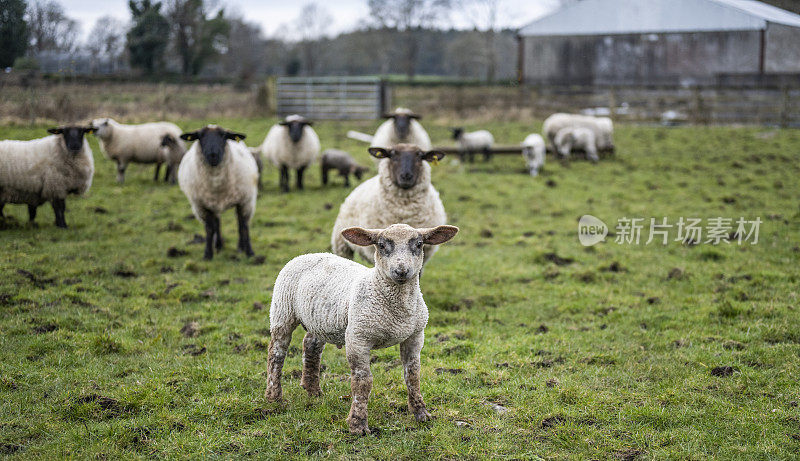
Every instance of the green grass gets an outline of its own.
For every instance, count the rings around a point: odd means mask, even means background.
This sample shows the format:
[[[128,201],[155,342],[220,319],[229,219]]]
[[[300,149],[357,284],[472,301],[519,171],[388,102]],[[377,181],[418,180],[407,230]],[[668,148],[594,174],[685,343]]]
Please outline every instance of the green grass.
[[[339,186],[320,188],[318,169],[310,171],[305,192],[277,193],[277,170],[268,168],[252,227],[253,248],[264,262],[248,261],[234,252],[235,221],[231,211],[222,218],[229,246],[211,262],[201,261],[202,245],[188,243],[202,231],[179,188],[151,182],[152,167],[131,166],[125,186],[114,184],[114,166],[95,149],[97,175],[87,197],[67,200],[69,230],[56,230],[49,207],[41,210],[38,229],[27,225],[25,207],[8,205],[0,245],[0,454],[22,458],[259,457],[296,458],[509,458],[582,459],[595,458],[790,459],[800,453],[800,300],[799,131],[747,128],[619,126],[617,156],[593,165],[579,159],[563,165],[550,159],[541,178],[528,178],[521,158],[505,156],[487,164],[461,165],[445,160],[433,173],[451,221],[462,231],[431,260],[421,284],[431,313],[422,358],[423,394],[436,420],[420,425],[404,410],[406,397],[396,347],[374,352],[370,424],[377,434],[357,439],[346,431],[349,385],[344,351],[329,346],[323,356],[323,398],[311,399],[299,386],[301,331],[297,331],[285,367],[284,406],[264,401],[269,301],[274,280],[283,263],[302,253],[327,250],[336,212],[349,191]],[[620,217],[762,217],[758,245],[617,245],[613,240],[585,250],[577,241],[577,218],[592,213],[613,227]],[[369,165],[364,146],[343,137],[347,129],[373,130],[374,124],[317,123],[324,146],[349,149]],[[537,122],[486,125],[502,144],[517,142],[540,127]],[[249,144],[261,142],[271,119],[226,119],[220,125],[250,134]],[[0,138],[39,138],[45,127],[2,126]],[[434,139],[447,139],[447,124],[429,127]],[[712,376],[712,368],[733,366],[730,376]],[[188,322],[197,322],[196,337],[180,332]],[[575,262],[556,266],[549,252]],[[168,258],[172,246],[189,254]],[[489,404],[501,404],[509,411],[499,415]],[[203,121],[183,121],[183,128],[199,127]]]

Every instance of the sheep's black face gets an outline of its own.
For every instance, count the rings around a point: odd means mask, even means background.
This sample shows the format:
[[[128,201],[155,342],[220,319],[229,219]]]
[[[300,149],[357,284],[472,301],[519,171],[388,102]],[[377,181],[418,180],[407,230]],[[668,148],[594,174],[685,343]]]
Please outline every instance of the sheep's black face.
[[[424,152],[415,145],[405,144],[399,144],[391,149],[373,148],[369,149],[370,154],[377,158],[387,158],[389,161],[389,168],[393,183],[398,187],[402,189],[411,189],[417,184],[421,175],[423,161],[437,161],[444,157],[444,154],[436,151]]]
[[[452,134],[452,139],[457,140],[459,139],[464,132],[463,128],[451,128]]]
[[[395,135],[400,139],[407,139],[410,131],[411,119],[408,115],[397,115],[393,117],[394,121]]]
[[[206,162],[213,167],[218,166],[223,160],[225,152],[227,141],[232,140],[237,141],[245,139],[245,135],[239,133],[231,132],[215,126],[207,126],[198,131],[182,134],[181,139],[188,141],[198,140],[200,145],[200,150]]]
[[[83,149],[85,133],[94,133],[94,128],[90,126],[89,127],[81,126],[65,126],[56,128],[48,129],[48,133],[62,136],[67,150],[74,155],[80,152]]]
[[[288,121],[280,122],[280,124],[286,127],[289,133],[289,136],[292,142],[295,143],[299,142],[302,138],[304,131],[305,126],[309,126],[312,124],[310,122],[302,120],[296,120],[294,121]]]

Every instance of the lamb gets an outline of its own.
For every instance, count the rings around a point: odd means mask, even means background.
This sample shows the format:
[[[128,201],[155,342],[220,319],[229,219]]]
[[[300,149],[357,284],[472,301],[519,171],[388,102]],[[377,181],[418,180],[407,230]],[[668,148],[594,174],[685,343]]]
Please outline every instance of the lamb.
[[[281,373],[293,331],[301,324],[307,332],[303,339],[303,366],[301,385],[311,397],[321,395],[320,378],[321,356],[326,343],[344,347],[351,372],[351,409],[347,420],[350,432],[359,435],[368,434],[367,407],[372,385],[370,366],[370,351],[399,344],[404,378],[408,392],[408,409],[418,422],[431,420],[420,391],[420,352],[424,343],[424,329],[428,320],[428,311],[419,287],[419,274],[423,265],[423,245],[441,245],[455,236],[459,228],[445,225],[419,229],[403,224],[394,224],[385,229],[346,228],[341,236],[353,244],[369,248],[375,254],[375,267],[370,268],[329,253],[306,254],[289,261],[280,272],[275,282],[270,309],[270,341],[268,351],[268,382],[265,394],[267,401],[282,400]]]
[[[485,161],[491,160],[491,148],[494,143],[493,135],[488,130],[481,130],[473,132],[467,132],[461,127],[451,128],[452,134],[452,138],[458,142],[461,153],[462,160],[474,161],[474,152],[483,152]]]
[[[402,223],[417,227],[434,227],[445,224],[447,220],[445,210],[438,193],[431,183],[431,168],[428,162],[436,162],[445,157],[443,153],[436,151],[424,151],[414,144],[400,144],[390,149],[375,147],[369,148],[369,154],[378,159],[388,159],[379,162],[377,175],[362,183],[352,191],[342,204],[333,228],[331,241],[333,254],[352,259],[356,251],[367,262],[374,263],[374,253],[363,247],[348,241],[342,236],[341,231],[346,228],[356,226],[371,228],[384,228],[395,223]],[[424,261],[427,262],[437,250],[436,246],[426,245],[424,249]]]
[[[239,234],[238,249],[249,257],[254,255],[251,245],[249,231],[249,223],[255,210],[258,172],[255,160],[243,142],[236,142],[245,139],[245,135],[225,130],[215,125],[209,125],[199,130],[182,134],[181,139],[188,141],[196,141],[183,158],[178,173],[178,181],[181,189],[188,198],[194,214],[198,220],[204,223],[206,232],[205,260],[213,259],[213,249],[220,250],[223,246],[223,239],[220,232],[220,214],[229,208],[236,207]]]
[[[615,149],[613,139],[613,124],[609,118],[605,117],[599,118],[591,116],[561,113],[557,113],[545,120],[543,127],[543,132],[545,137],[556,152],[555,139],[556,135],[561,129],[569,127],[579,127],[591,129],[594,133],[597,144],[596,146],[597,150],[613,152]]]
[[[109,159],[114,160],[117,164],[117,180],[120,184],[124,182],[125,171],[129,163],[156,164],[154,180],[158,180],[162,164],[168,164],[165,179],[174,184],[176,177],[176,170],[185,152],[185,144],[179,139],[182,131],[177,125],[166,122],[160,122],[135,125],[121,124],[110,118],[94,119],[91,126],[95,129],[94,135],[98,138],[101,149]]]
[[[544,166],[546,154],[546,149],[545,142],[541,135],[537,134],[529,134],[522,143],[523,149],[522,154],[526,161],[531,176],[538,176],[539,172]]]
[[[350,154],[344,151],[333,149],[329,149],[323,152],[321,164],[321,169],[322,185],[328,185],[328,172],[333,169],[338,170],[339,174],[344,178],[346,187],[350,186],[349,174],[353,174],[360,181],[365,172],[369,170],[368,168],[360,165],[354,160]]]
[[[393,112],[384,114],[383,117],[388,119],[379,126],[372,139],[371,146],[387,149],[391,148],[398,144],[415,144],[425,151],[431,150],[432,146],[429,135],[419,122],[421,116],[406,108],[399,107]]]
[[[0,218],[3,218],[3,209],[6,203],[28,205],[29,222],[33,223],[39,206],[50,200],[55,216],[55,225],[60,228],[67,228],[65,217],[65,200],[68,194],[82,195],[91,187],[94,171],[93,155],[84,134],[93,132],[93,127],[69,125],[46,130],[53,136],[27,141],[0,141]]]
[[[303,174],[306,168],[315,161],[320,151],[320,141],[312,126],[312,122],[299,115],[290,115],[270,129],[265,139],[259,149],[262,154],[276,166],[280,167],[280,187],[283,192],[289,192],[289,169],[296,169],[296,183],[298,189],[303,189]]]
[[[587,156],[591,161],[596,162],[600,160],[597,154],[595,134],[591,129],[579,127],[568,127],[560,130],[557,134],[554,141],[558,153],[563,157],[568,157],[574,149],[581,149],[585,151]]]

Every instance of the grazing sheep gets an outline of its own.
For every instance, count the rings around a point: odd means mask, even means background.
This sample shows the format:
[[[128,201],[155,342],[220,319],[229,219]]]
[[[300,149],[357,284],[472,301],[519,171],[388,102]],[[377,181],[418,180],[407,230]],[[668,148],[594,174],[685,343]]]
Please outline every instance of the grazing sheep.
[[[281,373],[293,331],[300,324],[307,331],[303,340],[303,366],[301,385],[311,396],[321,396],[320,379],[321,357],[326,342],[344,348],[351,371],[351,408],[348,419],[350,433],[362,435],[370,432],[367,422],[367,405],[372,386],[369,351],[399,344],[404,377],[408,392],[408,410],[420,422],[431,419],[420,392],[420,354],[424,341],[424,329],[428,320],[428,311],[419,287],[419,274],[423,266],[423,245],[440,245],[454,237],[459,228],[451,226],[418,229],[402,224],[394,224],[385,229],[348,228],[342,231],[343,238],[356,245],[367,247],[375,256],[375,267],[370,268],[329,253],[306,254],[293,259],[284,266],[275,282],[270,310],[270,340],[268,352],[268,384],[265,397],[272,402],[282,400]]]
[[[421,116],[406,108],[398,107],[391,113],[384,114],[383,117],[388,119],[379,126],[372,139],[371,146],[388,149],[398,144],[415,144],[425,151],[431,150],[432,146],[429,135],[419,122]]]
[[[485,161],[491,160],[491,148],[494,143],[493,135],[488,130],[481,130],[473,132],[465,132],[463,128],[458,127],[456,128],[451,128],[452,134],[452,138],[458,142],[461,153],[461,160],[474,161],[474,152],[483,152]]]
[[[296,181],[298,189],[303,189],[303,174],[305,170],[318,157],[320,150],[320,141],[312,126],[312,122],[299,115],[291,115],[271,128],[259,149],[261,153],[275,165],[280,168],[280,187],[283,192],[289,192],[289,169],[296,170]]]
[[[545,142],[541,135],[537,134],[529,134],[522,143],[523,149],[522,154],[526,161],[531,176],[538,176],[539,172],[544,166],[546,154],[546,147]]]
[[[572,151],[578,149],[584,150],[588,159],[594,162],[600,161],[597,154],[595,134],[591,129],[579,127],[562,128],[557,134],[555,138],[555,144],[558,154],[565,158],[570,156]]]
[[[332,250],[334,254],[352,259],[356,250],[362,258],[370,263],[374,263],[374,255],[372,251],[347,241],[341,236],[341,231],[347,227],[384,228],[395,223],[403,223],[415,227],[433,227],[445,224],[447,220],[446,214],[438,193],[431,183],[431,168],[428,162],[441,160],[445,155],[437,151],[423,151],[417,145],[401,144],[389,149],[371,147],[368,152],[377,159],[388,159],[379,163],[377,175],[364,182],[354,189],[341,205],[332,233]],[[426,263],[437,250],[436,246],[425,245],[424,258]]]
[[[337,170],[342,177],[344,177],[346,187],[350,186],[349,174],[353,174],[359,181],[365,172],[369,170],[368,168],[360,165],[354,160],[350,154],[344,151],[333,149],[329,149],[323,152],[321,163],[322,184],[327,186],[328,180],[328,172],[333,169]]]
[[[598,118],[591,116],[561,113],[557,113],[549,117],[545,121],[543,127],[543,132],[545,137],[556,152],[555,139],[556,135],[561,129],[569,127],[578,127],[592,129],[597,143],[596,149],[600,151],[608,151],[613,152],[615,148],[613,140],[613,124],[609,118],[605,117]]]
[[[213,248],[220,250],[224,244],[220,231],[220,214],[229,208],[236,206],[239,235],[238,249],[244,252],[248,257],[253,255],[249,233],[249,223],[255,210],[257,194],[257,167],[252,155],[243,142],[235,142],[245,139],[245,135],[228,131],[214,125],[209,125],[199,130],[182,134],[181,139],[188,141],[196,141],[188,151],[181,162],[178,177],[180,187],[190,202],[194,215],[205,225],[206,235],[205,259],[209,260],[213,258]]]
[[[129,163],[156,164],[154,180],[158,180],[159,175],[162,164],[167,163],[167,172],[164,179],[174,183],[176,178],[176,171],[186,150],[185,145],[180,139],[181,129],[173,123],[161,122],[133,125],[121,124],[109,118],[92,120],[92,126],[95,130],[94,134],[98,138],[101,149],[109,159],[114,160],[117,164],[117,181],[123,184],[126,169]]]
[[[28,204],[29,221],[34,223],[38,207],[50,200],[55,216],[55,225],[60,228],[66,228],[65,213],[65,200],[68,194],[83,195],[91,186],[94,170],[93,155],[84,134],[93,132],[92,127],[70,125],[46,130],[53,136],[27,141],[0,141],[0,218],[3,218],[3,209],[6,203],[19,204]]]

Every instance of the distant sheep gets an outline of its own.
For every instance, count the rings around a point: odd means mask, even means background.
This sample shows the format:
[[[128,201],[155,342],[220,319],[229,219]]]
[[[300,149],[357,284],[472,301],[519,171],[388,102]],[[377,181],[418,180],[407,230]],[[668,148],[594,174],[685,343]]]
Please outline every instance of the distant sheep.
[[[289,192],[289,169],[296,169],[296,183],[298,189],[303,189],[303,174],[306,168],[314,162],[320,153],[320,141],[312,126],[312,122],[299,115],[291,115],[271,128],[259,149],[261,153],[275,165],[280,168],[280,187],[283,192]]]
[[[562,128],[557,134],[554,141],[558,154],[563,157],[569,157],[572,151],[580,149],[585,151],[587,158],[594,162],[599,161],[596,145],[596,141],[594,131],[588,128],[576,127]]]
[[[47,201],[51,202],[55,217],[55,225],[60,228],[66,228],[65,213],[65,200],[68,194],[82,195],[91,187],[94,171],[93,155],[84,134],[94,131],[92,127],[70,125],[46,130],[53,136],[27,141],[0,141],[0,218],[3,218],[3,209],[6,203],[28,205],[29,221],[34,223],[38,207]]]
[[[354,160],[350,154],[344,151],[333,149],[329,149],[323,152],[321,164],[322,185],[328,185],[328,174],[330,170],[337,170],[344,179],[346,188],[350,186],[350,181],[349,177],[351,173],[360,181],[365,172],[369,170],[368,168],[360,165]]]
[[[523,149],[522,153],[528,167],[530,175],[534,177],[538,175],[540,171],[544,166],[546,154],[546,147],[545,142],[541,135],[537,134],[530,134],[525,139],[522,144]]]
[[[196,141],[183,158],[178,173],[178,181],[181,189],[188,198],[195,216],[205,225],[206,241],[204,259],[212,260],[214,247],[219,251],[223,246],[223,241],[220,231],[220,214],[229,208],[236,207],[239,235],[238,249],[249,257],[254,254],[251,245],[249,231],[249,223],[255,210],[257,195],[257,167],[254,158],[243,142],[236,142],[245,139],[245,135],[228,131],[214,125],[208,125],[200,130],[182,134],[181,138],[186,141]]]
[[[491,149],[494,143],[494,137],[488,130],[480,130],[473,132],[465,132],[463,128],[458,127],[451,129],[452,133],[452,138],[458,142],[462,160],[473,161],[475,152],[483,152],[484,160],[487,161],[491,159]]]
[[[380,125],[376,131],[371,142],[371,146],[388,149],[398,144],[415,144],[425,151],[431,150],[432,146],[429,135],[420,123],[421,116],[406,108],[398,107],[393,112],[382,115],[387,120]]]
[[[167,172],[165,178],[174,184],[178,167],[185,152],[185,144],[180,140],[181,130],[177,125],[166,122],[160,122],[135,125],[121,124],[109,118],[92,120],[92,125],[101,148],[108,158],[117,162],[117,181],[123,184],[126,169],[129,163],[156,164],[154,180],[158,180],[161,164],[167,163]]]
[[[459,228],[444,225],[433,228],[418,229],[402,224],[394,224],[385,229],[346,228],[342,232],[342,238],[355,245],[366,248],[375,255],[375,268],[370,268],[328,253],[307,254],[293,259],[284,266],[275,281],[270,309],[270,339],[268,354],[266,400],[278,401],[283,398],[281,382],[282,370],[294,330],[301,324],[306,331],[303,341],[303,366],[301,385],[311,396],[321,396],[320,378],[321,356],[326,343],[344,347],[351,372],[351,408],[348,419],[350,433],[361,435],[369,433],[367,407],[372,385],[370,366],[370,351],[399,344],[403,373],[408,393],[408,411],[420,422],[431,419],[420,390],[420,354],[424,341],[424,329],[428,320],[428,310],[419,287],[419,275],[423,265],[423,247],[443,244],[455,236]]]
[[[609,118],[605,117],[597,117],[582,115],[561,113],[557,113],[545,120],[543,127],[543,134],[555,151],[555,138],[557,133],[563,128],[574,127],[587,128],[593,131],[596,142],[596,149],[600,151],[608,151],[613,152],[615,148],[613,140],[613,124]]]

